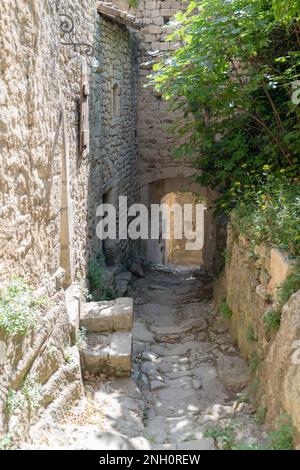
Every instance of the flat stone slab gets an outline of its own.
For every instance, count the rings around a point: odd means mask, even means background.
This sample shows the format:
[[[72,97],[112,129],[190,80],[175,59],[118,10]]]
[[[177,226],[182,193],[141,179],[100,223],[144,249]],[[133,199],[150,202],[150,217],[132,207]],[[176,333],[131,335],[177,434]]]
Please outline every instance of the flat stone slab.
[[[199,440],[187,442],[178,443],[177,446],[177,450],[200,450],[198,451],[205,450],[215,450],[216,448],[215,449],[214,439],[210,438],[204,438]]]
[[[123,332],[131,331],[133,324],[133,299],[124,297],[112,301],[108,301],[84,303],[83,306],[80,322],[81,326],[85,328],[90,332],[98,333]]]
[[[96,374],[106,373],[111,376],[117,376],[121,377],[126,376],[130,376],[131,370],[132,344],[132,333],[115,333],[108,335],[104,335],[93,333],[88,333],[87,338],[84,345],[81,349],[81,356],[84,369]]]
[[[155,339],[153,334],[149,330],[146,326],[145,324],[139,322],[135,322],[133,333],[134,339],[135,341],[148,342],[154,342]]]

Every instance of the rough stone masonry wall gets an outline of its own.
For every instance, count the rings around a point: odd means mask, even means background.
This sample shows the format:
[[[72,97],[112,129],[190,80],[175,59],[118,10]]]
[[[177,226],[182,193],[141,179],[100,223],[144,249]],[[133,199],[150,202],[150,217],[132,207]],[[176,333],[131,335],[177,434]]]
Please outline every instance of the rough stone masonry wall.
[[[30,423],[36,421],[41,414],[45,417],[59,416],[82,392],[78,352],[75,343],[75,331],[78,326],[79,295],[65,294],[63,288],[85,275],[87,259],[94,255],[99,247],[93,239],[96,222],[94,210],[106,188],[113,186],[116,195],[128,193],[132,200],[134,191],[131,183],[136,165],[135,142],[135,88],[133,44],[127,30],[99,18],[94,0],[5,0],[0,3],[0,154],[1,160],[0,183],[0,282],[4,283],[13,275],[25,277],[32,286],[41,288],[50,299],[36,319],[36,328],[24,337],[17,336],[7,337],[4,331],[0,331],[0,439],[4,433],[13,435],[17,440],[26,437]],[[94,45],[101,66],[91,77],[90,115],[91,137],[89,152],[79,153],[79,107],[81,68],[84,49],[61,46],[60,15],[65,12],[74,20],[74,40]],[[112,122],[111,109],[111,93],[114,79],[120,83],[121,91],[120,104],[124,119]],[[38,406],[33,406],[24,395],[24,386],[29,383],[31,392],[39,395]],[[7,399],[12,394],[17,394],[20,405],[13,412],[7,413]],[[62,251],[67,251],[72,259],[65,274],[60,268],[62,264]],[[66,220],[61,216],[69,206]]]
[[[1,161],[0,194],[1,213],[0,244],[1,259],[0,263],[1,277],[5,278],[12,274],[25,275],[37,286],[46,272],[54,274],[60,264],[60,226],[62,166],[69,150],[70,191],[72,202],[73,229],[72,238],[74,276],[85,271],[86,215],[89,168],[88,155],[79,156],[78,147],[78,102],[82,54],[60,44],[60,21],[59,14],[65,11],[73,18],[75,27],[74,33],[79,41],[93,43],[95,24],[97,17],[94,0],[71,1],[67,0],[52,1],[36,0],[5,0],[0,3],[0,43],[1,47],[0,82],[0,147]],[[63,138],[63,123],[65,127],[65,135]]]
[[[217,282],[215,292],[216,307],[220,307],[221,302],[226,302],[232,315],[226,322],[242,353],[252,366],[253,370],[253,378],[249,386],[249,390],[257,406],[266,412],[266,421],[272,428],[276,427],[276,420],[283,414],[289,415],[292,420],[296,430],[295,443],[300,445],[300,410],[299,406],[300,372],[299,350],[300,342],[300,291],[296,292],[282,309],[281,325],[278,332],[271,332],[266,329],[263,318],[265,313],[277,306],[278,294],[278,286],[282,284],[291,272],[293,264],[287,253],[283,252],[271,244],[263,243],[253,251],[248,240],[229,230],[227,248],[225,274]]]
[[[205,247],[203,251],[204,267],[209,272],[216,272],[221,262],[220,253],[224,248],[223,239],[218,240],[217,235],[222,230],[217,230],[216,223],[210,206],[216,195],[210,188],[201,187],[192,180],[195,171],[187,160],[174,158],[173,151],[182,142],[179,138],[170,132],[170,126],[176,121],[180,122],[183,118],[180,112],[171,111],[168,103],[151,86],[146,86],[149,81],[148,77],[155,62],[163,60],[164,54],[178,47],[177,43],[166,41],[167,36],[173,31],[174,27],[169,23],[177,12],[184,11],[187,6],[186,2],[178,0],[139,0],[137,8],[132,9],[131,13],[141,22],[139,49],[140,55],[139,60],[140,66],[137,90],[138,102],[137,140],[138,144],[138,183],[141,202],[147,205],[160,203],[159,193],[162,197],[171,192],[182,191],[199,193],[206,198],[208,205],[205,222]],[[160,253],[160,247],[156,240],[141,241],[140,250],[146,263],[151,263],[161,257],[155,253]],[[116,0],[113,3],[125,10],[129,9],[127,0]]]
[[[87,225],[86,214],[89,168],[88,155],[78,156],[78,104],[82,54],[60,45],[60,13],[65,11],[74,19],[75,33],[79,40],[93,43],[94,26],[97,18],[93,0],[70,1],[20,0],[5,0],[0,3],[0,154],[1,160],[0,183],[0,261],[1,283],[13,275],[25,277],[33,286],[41,288],[47,295],[49,301],[42,309],[35,322],[35,328],[24,337],[20,335],[7,336],[3,330],[0,334],[0,435],[9,434],[16,440],[26,438],[30,423],[38,419],[40,414],[47,418],[60,415],[82,392],[81,377],[78,352],[74,342],[63,289],[64,275],[59,268],[61,261],[61,228],[63,167],[70,171],[69,190],[73,210],[72,257],[74,277],[84,270],[86,260],[85,251]]]
[[[190,176],[193,172],[187,162],[176,161],[173,156],[174,144],[174,136],[167,130],[177,117],[182,117],[169,110],[169,105],[149,86],[145,88],[145,84],[149,81],[147,77],[151,71],[151,61],[159,60],[163,57],[153,57],[153,52],[162,53],[176,48],[176,44],[164,41],[173,28],[167,24],[174,14],[186,8],[186,3],[178,0],[139,0],[137,8],[131,11],[142,23],[141,33],[140,64],[148,64],[140,67],[138,87],[138,123],[137,132],[139,151],[139,158],[138,167],[140,188],[153,181],[180,176]],[[126,9],[127,0],[116,0],[114,4]]]
[[[53,277],[49,277],[37,294],[38,298],[43,298],[43,303],[34,321],[34,326],[30,327],[26,334],[16,333],[8,336],[5,331],[0,330],[0,441],[7,435],[11,440],[11,445],[16,445],[22,441],[30,439],[30,427],[37,422],[49,422],[53,420],[60,420],[76,401],[82,397],[83,393],[79,353],[77,345],[75,332],[78,327],[76,323],[80,313],[81,298],[79,285],[66,294],[62,288],[64,278],[63,271],[59,270]]]
[[[113,203],[118,209],[118,196],[127,196],[129,206],[137,201],[137,148],[136,137],[137,115],[137,100],[136,89],[138,69],[137,62],[137,49],[135,37],[123,26],[112,22],[99,16],[95,45],[96,55],[99,65],[98,72],[93,75],[91,105],[91,152],[90,159],[91,163],[88,187],[89,235],[89,257],[95,257],[102,249],[102,242],[95,237],[96,224],[100,219],[96,218],[96,207],[103,202]],[[107,261],[116,266],[128,264],[131,254],[131,245],[129,240],[105,241]],[[113,111],[113,89],[116,85],[119,96],[119,110],[115,117]]]

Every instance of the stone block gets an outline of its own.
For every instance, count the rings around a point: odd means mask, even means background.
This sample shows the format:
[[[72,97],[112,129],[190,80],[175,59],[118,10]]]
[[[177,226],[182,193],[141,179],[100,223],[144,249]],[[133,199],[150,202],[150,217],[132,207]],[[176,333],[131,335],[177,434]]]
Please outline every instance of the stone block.
[[[272,248],[270,254],[270,272],[271,278],[269,283],[268,288],[269,293],[276,297],[277,292],[278,288],[286,279],[292,271],[293,261],[289,259],[288,254],[276,248]]]
[[[79,328],[81,310],[82,304],[82,300],[81,289],[79,284],[72,284],[65,292],[65,299],[67,312],[69,320],[71,327],[71,340],[75,344]]]
[[[110,339],[110,336],[101,335],[93,333],[89,333],[86,340],[84,344],[81,348],[81,355],[83,367],[84,369],[97,374],[102,373],[107,371],[109,366]]]
[[[111,337],[110,341],[109,358],[109,371],[111,375],[122,376],[129,376],[131,372],[132,341],[132,333],[114,333]]]
[[[82,313],[80,321],[81,326],[85,328],[90,332],[98,333],[105,332],[113,332],[113,318],[115,306],[115,301],[104,301],[102,302],[94,302],[84,303],[83,306]]]
[[[113,313],[113,330],[117,332],[118,331],[131,331],[133,326],[133,298],[120,298],[116,299],[115,307]]]

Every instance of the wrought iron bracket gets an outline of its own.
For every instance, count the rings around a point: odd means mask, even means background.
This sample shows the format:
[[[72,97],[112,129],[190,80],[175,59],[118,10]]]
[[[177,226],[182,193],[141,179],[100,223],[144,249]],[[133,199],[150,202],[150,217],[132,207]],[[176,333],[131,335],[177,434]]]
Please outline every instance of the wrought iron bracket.
[[[60,20],[61,42],[61,45],[65,46],[69,46],[73,48],[74,52],[79,52],[83,53],[88,57],[92,57],[96,54],[94,48],[91,44],[83,42],[83,43],[77,41],[74,36],[74,22],[72,18],[68,15],[64,13],[59,14]]]

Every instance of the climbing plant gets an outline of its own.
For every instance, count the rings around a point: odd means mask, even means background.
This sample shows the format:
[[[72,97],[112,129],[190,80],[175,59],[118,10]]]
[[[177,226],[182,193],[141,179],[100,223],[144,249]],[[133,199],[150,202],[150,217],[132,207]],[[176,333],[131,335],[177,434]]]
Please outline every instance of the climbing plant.
[[[175,30],[169,39],[179,42],[180,47],[155,66],[150,80],[169,102],[172,108],[181,110],[185,120],[174,124],[172,131],[185,138],[185,143],[174,150],[175,157],[189,156],[197,171],[195,177],[199,183],[215,188],[221,194],[216,205],[230,211],[243,200],[247,201],[267,184],[270,174],[276,179],[282,179],[287,188],[291,184],[298,184],[300,156],[300,106],[292,99],[300,74],[300,23],[298,19],[299,1],[280,2],[268,0],[234,0],[227,2],[221,0],[189,1],[186,13],[178,13],[174,22]],[[275,206],[278,193],[273,196]],[[270,195],[265,193],[266,202]]]

